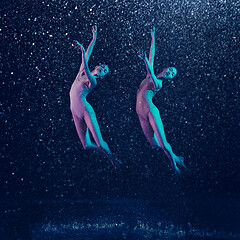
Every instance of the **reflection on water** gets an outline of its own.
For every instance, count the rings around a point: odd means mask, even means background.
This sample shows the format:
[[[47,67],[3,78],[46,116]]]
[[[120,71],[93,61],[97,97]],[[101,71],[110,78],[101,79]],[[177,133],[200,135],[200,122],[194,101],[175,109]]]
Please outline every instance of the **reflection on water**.
[[[137,221],[136,225],[131,228],[126,222],[122,221],[115,221],[115,216],[113,216],[113,220],[107,218],[105,222],[103,218],[102,219],[98,219],[95,223],[91,221],[87,222],[75,221],[67,223],[62,223],[58,224],[50,222],[38,227],[33,230],[34,239],[64,239],[68,237],[75,237],[74,239],[96,239],[165,239],[184,239],[188,238],[189,239],[239,239],[240,235],[235,235],[221,231],[202,229],[195,227],[191,226],[191,224],[188,224],[188,231],[184,230],[182,226],[176,226],[163,220],[156,223],[146,222],[139,220]]]
[[[138,200],[121,200],[111,201],[107,200],[89,201],[49,201],[17,203],[6,203],[3,205],[5,217],[1,219],[1,226],[0,233],[4,240],[20,239],[45,240],[97,239],[169,239],[173,240],[184,239],[227,239],[240,239],[239,222],[239,208],[236,203],[231,205],[232,211],[228,209],[219,213],[218,209],[223,207],[219,202],[215,204],[216,208],[212,207],[211,212],[206,208],[211,204],[199,204],[199,213],[188,203],[186,209],[180,209],[164,206],[158,202]]]

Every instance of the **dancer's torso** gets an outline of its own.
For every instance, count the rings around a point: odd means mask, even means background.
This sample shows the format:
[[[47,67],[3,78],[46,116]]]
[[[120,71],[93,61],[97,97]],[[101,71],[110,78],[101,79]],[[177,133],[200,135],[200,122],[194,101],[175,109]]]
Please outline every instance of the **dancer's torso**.
[[[70,108],[73,114],[79,117],[80,118],[84,117],[83,116],[84,111],[88,108],[92,108],[90,104],[87,102],[86,98],[89,92],[93,91],[91,90],[96,86],[92,86],[90,82],[85,75],[80,76],[78,75],[73,83],[71,87],[70,94]]]
[[[136,108],[136,112],[143,117],[146,118],[151,108],[156,108],[152,101],[153,98],[156,94],[162,87],[161,81],[160,83],[158,87],[159,88],[155,88],[153,82],[151,78],[147,76],[141,83],[137,93]]]

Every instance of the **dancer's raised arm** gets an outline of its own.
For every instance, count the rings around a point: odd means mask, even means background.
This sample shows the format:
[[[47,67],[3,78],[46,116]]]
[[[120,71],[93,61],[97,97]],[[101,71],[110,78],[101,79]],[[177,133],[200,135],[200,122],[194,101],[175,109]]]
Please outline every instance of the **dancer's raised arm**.
[[[87,55],[86,57],[86,52],[84,48],[79,42],[75,40],[74,42],[75,46],[76,47],[82,51],[82,62],[81,66],[83,67],[83,71],[84,71],[87,77],[91,84],[97,85],[96,84],[96,80],[95,78],[91,73],[89,69]]]
[[[151,37],[152,37],[150,50],[149,57],[149,62],[152,66],[153,68],[155,53],[155,28],[154,26],[151,30]]]
[[[154,73],[153,67],[149,62],[149,60],[148,60],[145,52],[141,51],[139,53],[139,57],[143,60],[144,60],[146,66],[147,72],[147,74],[152,80],[155,88],[157,89],[161,88],[162,84],[162,80],[157,79],[157,78]]]
[[[88,61],[92,53],[92,51],[94,47],[97,37],[97,26],[93,26],[92,28],[93,38],[87,49],[86,53],[86,57],[87,61]],[[84,72],[83,71],[83,61],[80,67],[79,72],[80,73]]]

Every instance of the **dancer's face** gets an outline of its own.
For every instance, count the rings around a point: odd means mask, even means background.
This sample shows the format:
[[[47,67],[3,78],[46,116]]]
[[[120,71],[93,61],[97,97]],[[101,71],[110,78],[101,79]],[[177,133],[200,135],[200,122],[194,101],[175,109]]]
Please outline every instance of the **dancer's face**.
[[[167,68],[166,72],[164,73],[164,77],[169,80],[173,79],[177,74],[177,72],[176,68],[172,67],[168,67],[170,68]]]
[[[109,69],[107,65],[101,65],[96,67],[97,73],[97,74],[99,77],[103,77],[105,75],[109,72]]]

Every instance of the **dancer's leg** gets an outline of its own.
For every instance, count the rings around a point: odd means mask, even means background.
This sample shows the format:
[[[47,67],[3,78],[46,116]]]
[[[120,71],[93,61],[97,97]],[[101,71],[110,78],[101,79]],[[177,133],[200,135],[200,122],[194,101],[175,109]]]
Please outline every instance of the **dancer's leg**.
[[[143,131],[145,136],[153,148],[154,147],[161,148],[161,147],[157,139],[156,134],[155,134],[151,125],[148,119],[144,119],[141,115],[137,115],[139,116],[139,120]]]
[[[168,142],[167,142],[165,134],[163,125],[159,112],[157,108],[152,108],[148,115],[149,121],[155,133],[159,143],[163,150],[170,160],[171,162],[172,167],[174,168],[176,172],[180,174],[181,172],[179,168],[179,166],[181,167],[185,167],[184,163],[183,162],[183,158],[181,157],[176,156],[173,152],[172,148]]]
[[[158,109],[151,110],[148,115],[149,121],[160,145],[168,157],[171,159],[176,156],[173,152],[171,147],[169,143],[167,142],[165,134],[163,125]]]
[[[102,149],[108,155],[112,155],[112,153],[109,148],[107,143],[103,140],[99,125],[97,121],[95,113],[93,109],[90,111],[85,110],[84,115],[84,119],[87,125],[90,130],[93,137],[98,147]]]
[[[116,169],[116,165],[122,164],[122,162],[116,159],[113,155],[107,143],[103,140],[99,125],[94,111],[90,106],[89,109],[84,111],[84,119],[91,132],[92,135],[97,145],[102,152],[106,154],[115,169]]]
[[[98,148],[98,146],[90,140],[89,130],[84,120],[79,118],[75,115],[73,113],[72,117],[73,116],[74,123],[79,137],[84,149],[93,148]]]

